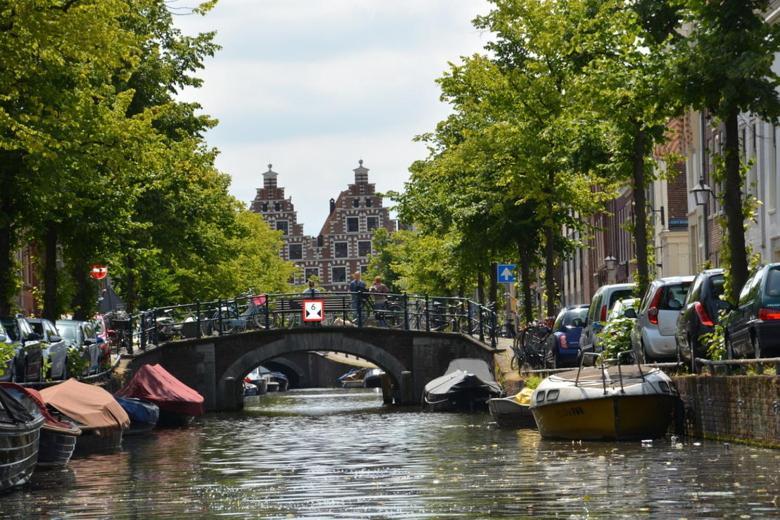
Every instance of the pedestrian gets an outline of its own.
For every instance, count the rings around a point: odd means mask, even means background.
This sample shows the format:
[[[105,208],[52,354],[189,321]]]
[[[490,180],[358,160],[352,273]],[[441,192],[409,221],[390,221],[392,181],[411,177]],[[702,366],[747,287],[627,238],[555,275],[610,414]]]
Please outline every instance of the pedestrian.
[[[387,326],[385,319],[385,313],[387,296],[386,296],[389,291],[388,287],[382,283],[381,277],[376,276],[372,285],[369,290],[373,298],[375,315],[379,325],[383,327]]]
[[[349,285],[349,290],[352,295],[352,308],[354,317],[358,324],[362,324],[362,314],[363,300],[362,302],[363,295],[366,291],[366,284],[361,279],[361,275],[360,271],[356,271],[353,275],[353,279]]]

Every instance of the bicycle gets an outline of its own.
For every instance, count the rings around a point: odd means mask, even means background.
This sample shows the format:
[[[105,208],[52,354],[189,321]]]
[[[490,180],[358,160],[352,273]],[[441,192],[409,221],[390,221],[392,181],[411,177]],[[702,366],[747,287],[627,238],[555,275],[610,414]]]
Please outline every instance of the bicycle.
[[[510,365],[513,370],[518,370],[527,364],[534,369],[539,369],[545,367],[546,355],[546,342],[551,332],[550,328],[542,323],[534,323],[522,329],[518,335],[513,340],[512,349],[513,353]]]

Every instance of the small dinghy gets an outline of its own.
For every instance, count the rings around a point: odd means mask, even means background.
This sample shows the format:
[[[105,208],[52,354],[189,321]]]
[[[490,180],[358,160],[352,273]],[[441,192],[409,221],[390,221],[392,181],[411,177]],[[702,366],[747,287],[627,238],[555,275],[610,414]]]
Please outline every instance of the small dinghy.
[[[27,483],[33,473],[38,457],[40,431],[44,420],[36,404],[21,388],[17,391],[12,391],[5,387],[0,387],[0,492]]]
[[[491,415],[498,425],[503,428],[536,428],[536,424],[529,405],[534,390],[530,388],[524,388],[514,396],[499,398],[493,398],[488,400],[488,407]]]
[[[679,397],[671,379],[659,369],[640,365],[607,366],[603,364],[595,367],[584,367],[551,376],[542,381],[532,396],[531,408],[542,438],[574,440],[630,440],[658,438],[664,436],[672,419],[675,404]]]
[[[364,388],[382,388],[382,379],[385,375],[384,371],[378,368],[374,368],[368,370],[364,377],[363,384]]]
[[[158,426],[184,426],[190,423],[195,416],[201,416],[204,412],[204,398],[198,392],[181,382],[160,365],[143,365],[135,373],[132,378],[116,395],[123,397],[131,397],[154,403],[159,409],[159,415]]]
[[[115,398],[125,411],[130,418],[130,426],[124,435],[134,435],[146,433],[150,431],[156,426],[159,419],[159,407],[153,403],[141,399],[115,396]]]
[[[363,388],[365,383],[365,376],[369,369],[367,368],[353,368],[338,378],[339,383],[341,384],[342,388]]]
[[[487,363],[481,359],[461,358],[451,361],[444,375],[431,381],[425,385],[424,400],[427,409],[434,411],[472,411],[485,408],[488,399],[501,396],[503,390],[495,380]]]
[[[62,383],[42,389],[40,393],[45,403],[67,418],[73,421],[80,428],[82,433],[76,444],[75,453],[81,455],[118,450],[121,446],[123,430],[129,427],[130,420],[127,414],[110,393],[98,386],[82,383],[74,379],[70,379]]]
[[[8,383],[0,383],[0,385],[16,396],[24,392],[37,406],[39,411],[44,418],[44,423],[41,429],[37,465],[41,467],[59,467],[67,465],[74,452],[78,437],[82,434],[80,428],[72,422],[62,417],[56,417],[46,405],[41,395],[37,390]]]

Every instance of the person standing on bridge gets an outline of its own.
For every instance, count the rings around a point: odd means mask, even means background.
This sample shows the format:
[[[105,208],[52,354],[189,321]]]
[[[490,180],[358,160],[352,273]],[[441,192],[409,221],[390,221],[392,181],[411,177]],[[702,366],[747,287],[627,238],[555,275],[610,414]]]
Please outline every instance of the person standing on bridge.
[[[366,284],[361,279],[361,275],[360,271],[356,271],[353,275],[353,279],[349,285],[349,290],[352,295],[352,304],[353,314],[357,324],[362,323],[363,301],[361,300],[364,296],[363,295],[366,291]]]
[[[387,294],[389,291],[388,287],[382,283],[381,277],[376,276],[372,285],[369,290],[373,298],[375,315],[379,325],[383,327],[387,326],[385,319],[385,314]]]

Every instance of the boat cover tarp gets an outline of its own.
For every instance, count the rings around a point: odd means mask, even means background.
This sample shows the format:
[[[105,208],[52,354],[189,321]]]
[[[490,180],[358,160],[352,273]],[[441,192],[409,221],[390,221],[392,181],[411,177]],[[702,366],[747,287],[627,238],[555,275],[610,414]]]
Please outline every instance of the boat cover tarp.
[[[23,388],[12,383],[0,383],[0,422],[8,424],[28,423],[36,419],[27,408],[20,402],[22,398],[23,390],[14,390]]]
[[[81,435],[81,430],[72,423],[60,420],[51,413],[45,403],[42,396],[37,390],[12,383],[0,383],[0,387],[4,387],[7,390],[15,391],[21,393],[25,393],[28,397],[34,401],[37,406],[39,411],[44,418],[44,428],[55,432],[73,435]]]
[[[62,383],[42,389],[40,393],[45,403],[80,424],[83,428],[128,428],[130,421],[128,415],[110,393],[97,386],[83,383],[72,378]]]
[[[122,397],[117,396],[116,399],[123,408],[128,414],[132,422],[147,424],[157,424],[159,417],[159,407],[153,403],[136,398]]]
[[[528,387],[524,387],[523,389],[514,396],[514,400],[519,404],[529,406],[531,402],[531,398],[533,394],[534,389]]]
[[[158,364],[152,365],[147,364],[139,368],[135,373],[132,378],[116,395],[124,397],[132,397],[149,401],[157,405],[161,411],[196,416],[202,415],[204,411],[204,397],[193,389],[180,381]]]
[[[488,365],[484,360],[469,358],[459,358],[451,361],[444,375],[431,381],[425,385],[426,394],[433,396],[442,396],[452,392],[467,388],[483,387],[488,391],[497,395],[501,395],[501,388],[492,375]]]

